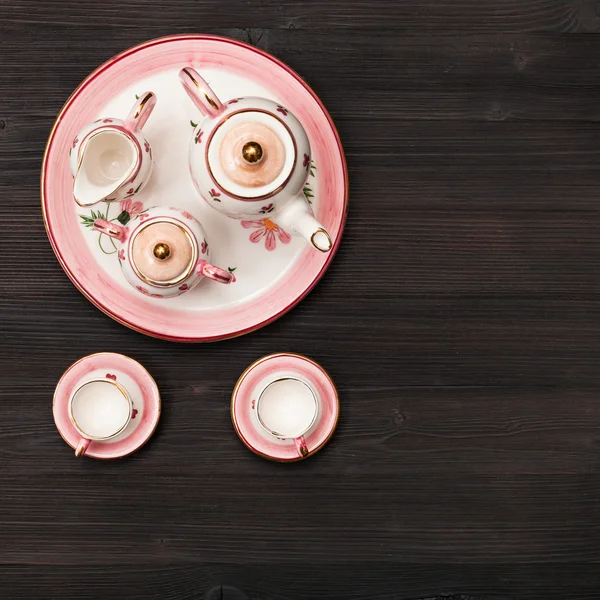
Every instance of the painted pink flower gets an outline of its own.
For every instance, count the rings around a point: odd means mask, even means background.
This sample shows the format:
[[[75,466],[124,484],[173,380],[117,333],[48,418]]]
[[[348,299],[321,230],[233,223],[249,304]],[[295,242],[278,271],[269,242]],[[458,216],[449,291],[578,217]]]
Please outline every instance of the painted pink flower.
[[[111,123],[114,121],[111,119],[105,118],[103,121],[103,123]]]
[[[307,168],[308,171],[309,165],[309,157],[305,152],[303,159],[303,167]]]
[[[119,260],[121,261],[125,261],[125,256],[124,249],[120,249],[118,256]]]
[[[195,144],[197,144],[201,143],[203,134],[204,133],[203,131],[199,131],[194,140]]]
[[[138,285],[135,289],[144,295],[150,297],[157,298],[161,298],[163,297],[159,294],[155,294],[150,292],[145,288],[142,286]]]
[[[186,284],[182,284],[178,289],[182,291],[186,291],[187,290],[189,286]]]
[[[277,105],[277,111],[284,115],[285,116],[287,116],[288,112],[288,110],[282,106],[281,105]]]
[[[149,214],[147,213],[143,213],[139,215],[140,222],[142,222],[149,217]]]
[[[138,410],[134,408],[133,410],[132,408],[132,419],[134,419],[138,413]]]
[[[78,137],[77,134],[73,140],[72,148],[76,148],[75,147],[77,144],[79,140],[78,141]]]
[[[130,199],[127,199],[120,202],[120,210],[129,213],[130,218],[135,216],[143,211],[143,203],[140,201],[134,201]]]
[[[182,216],[187,219],[192,220],[194,219],[193,215],[187,211],[184,210],[180,212]]]
[[[145,152],[149,152],[150,151],[150,147],[148,142],[146,140],[144,143]]]
[[[276,247],[276,239],[278,238],[281,243],[287,244],[291,241],[291,236],[268,218],[264,220],[248,221],[241,221],[241,225],[245,228],[251,228],[256,230],[249,236],[249,240],[253,243],[257,243],[263,238],[265,238],[265,248],[269,251],[273,251]]]
[[[259,214],[266,214],[272,212],[274,209],[274,204],[272,203],[268,204],[268,205],[261,207],[261,211],[260,209]]]
[[[205,239],[202,243],[201,246],[201,252],[202,254],[206,254],[208,250],[208,245]]]
[[[105,376],[106,379],[110,379],[114,381],[118,380],[117,379],[116,375],[108,373]]]
[[[238,102],[240,100],[236,99],[232,99],[227,103],[229,104],[233,104]]]

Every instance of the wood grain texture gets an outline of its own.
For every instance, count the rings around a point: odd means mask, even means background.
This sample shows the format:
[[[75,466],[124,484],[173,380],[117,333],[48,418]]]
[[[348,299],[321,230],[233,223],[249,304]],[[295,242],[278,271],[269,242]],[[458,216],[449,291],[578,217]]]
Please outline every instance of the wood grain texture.
[[[600,4],[585,0],[455,0],[261,2],[201,0],[144,1],[0,0],[0,315],[0,596],[13,599],[197,599],[212,585],[226,583],[243,587],[256,600],[502,600],[541,599],[598,600],[600,591],[600,203]],[[245,337],[209,345],[187,346],[146,338],[109,320],[76,291],[58,265],[45,235],[39,207],[39,170],[46,139],[55,116],[74,87],[94,68],[119,51],[152,37],[185,31],[230,35],[273,53],[300,73],[323,99],[338,126],[348,157],[351,187],[349,220],[341,249],[320,285],[293,311],[266,328]],[[342,406],[338,431],[328,446],[311,460],[290,466],[269,463],[248,452],[233,432],[229,412],[230,391],[242,370],[260,355],[283,350],[305,353],[323,364],[338,385]],[[139,453],[119,462],[77,461],[56,432],[51,415],[52,392],[61,373],[81,355],[113,349],[140,360],[158,381],[165,404],[156,436]]]

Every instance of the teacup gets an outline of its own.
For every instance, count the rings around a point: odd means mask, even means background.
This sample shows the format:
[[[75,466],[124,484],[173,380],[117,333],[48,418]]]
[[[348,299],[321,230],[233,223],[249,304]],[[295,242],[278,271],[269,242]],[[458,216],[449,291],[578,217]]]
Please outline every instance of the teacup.
[[[122,385],[108,378],[100,378],[87,381],[75,389],[68,400],[68,414],[72,424],[81,437],[74,452],[76,456],[84,455],[92,441],[106,441],[115,437],[125,430],[132,418],[133,404],[129,394]]]
[[[261,392],[256,404],[257,418],[262,428],[269,434],[279,439],[286,440],[293,440],[300,456],[305,457],[309,453],[304,435],[315,425],[319,410],[319,402],[311,387],[299,379],[291,377],[284,377],[271,382]]]

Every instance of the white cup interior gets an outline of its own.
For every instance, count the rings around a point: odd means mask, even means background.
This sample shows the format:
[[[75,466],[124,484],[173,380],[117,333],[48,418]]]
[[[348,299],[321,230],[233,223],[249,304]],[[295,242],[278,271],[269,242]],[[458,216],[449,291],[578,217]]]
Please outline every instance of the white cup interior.
[[[131,417],[131,402],[124,388],[116,383],[108,380],[95,380],[86,383],[79,388],[72,397],[70,405],[70,415],[74,424],[81,434],[89,439],[101,440],[113,437],[125,428]]]
[[[123,134],[117,131],[108,130],[91,137],[85,150],[87,156],[82,165],[91,184],[99,186],[109,185],[121,179],[130,169],[135,159],[135,148],[129,139]]]
[[[264,388],[257,402],[257,414],[259,422],[271,434],[279,437],[290,438],[300,437],[310,429],[316,420],[318,409],[317,400],[313,391],[306,383],[294,378],[282,378],[271,383]]]

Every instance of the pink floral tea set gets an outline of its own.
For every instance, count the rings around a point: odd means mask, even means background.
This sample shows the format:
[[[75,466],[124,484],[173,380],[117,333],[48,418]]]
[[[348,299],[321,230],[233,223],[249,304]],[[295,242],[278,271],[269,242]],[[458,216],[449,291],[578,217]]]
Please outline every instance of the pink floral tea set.
[[[339,245],[346,215],[348,187],[344,153],[335,127],[318,97],[295,72],[272,56],[234,40],[205,35],[182,35],[152,40],[114,57],[87,77],[64,105],[50,134],[42,168],[42,207],[48,235],[59,261],[72,281],[93,303],[116,320],[145,334],[175,341],[213,341],[247,333],[269,323],[297,304],[323,275]],[[236,431],[247,446],[260,455],[280,461],[298,460],[312,454],[330,438],[337,422],[339,403],[332,380],[318,364],[298,355],[282,354],[261,358],[242,375],[232,395],[232,416]],[[136,450],[152,435],[160,414],[160,397],[155,382],[141,365],[122,355],[107,353],[88,356],[69,368],[57,386],[53,405],[56,424],[63,438],[81,455],[103,458],[121,457]]]

